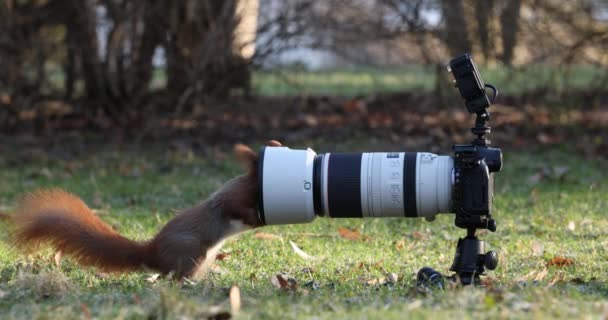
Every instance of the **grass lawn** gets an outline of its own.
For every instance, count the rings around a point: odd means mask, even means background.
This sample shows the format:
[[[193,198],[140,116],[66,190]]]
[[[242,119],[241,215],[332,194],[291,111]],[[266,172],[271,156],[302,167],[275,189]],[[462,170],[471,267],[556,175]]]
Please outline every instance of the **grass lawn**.
[[[431,223],[418,219],[335,220],[319,218],[312,224],[267,227],[247,233],[227,242],[221,252],[224,256],[207,280],[194,284],[148,279],[150,274],[107,275],[81,268],[64,258],[57,267],[50,249],[28,257],[13,251],[4,241],[0,243],[0,319],[89,318],[149,319],[200,318],[216,309],[229,311],[228,289],[235,284],[240,288],[242,307],[237,318],[393,319],[414,318],[600,318],[608,316],[608,182],[607,161],[582,159],[571,149],[505,152],[504,170],[497,179],[495,206],[498,232],[482,234],[488,245],[499,252],[501,261],[498,269],[491,273],[489,288],[454,288],[444,291],[421,291],[415,289],[415,274],[420,267],[430,265],[447,274],[457,239],[466,232],[453,226],[453,216],[443,215]],[[203,157],[184,151],[172,151],[158,147],[104,149],[93,154],[62,160],[65,156],[39,151],[25,158],[0,153],[0,211],[10,211],[19,193],[39,187],[58,186],[78,194],[107,221],[128,237],[143,240],[152,236],[173,214],[173,210],[193,205],[241,170],[228,155]],[[280,290],[269,279],[282,272],[297,280],[298,290]],[[359,239],[344,238],[338,231],[342,226],[355,229]],[[292,249],[290,240],[317,260],[305,260]],[[389,273],[395,273],[399,278],[391,284],[382,280]],[[563,258],[572,265],[549,265],[557,257]],[[7,230],[3,222],[0,230]]]
[[[305,94],[319,95],[323,94],[347,96],[372,94],[380,92],[392,92],[433,90],[436,82],[436,71],[434,66],[411,65],[388,69],[376,68],[361,68],[313,71],[284,70],[272,71],[255,71],[253,78],[254,93],[270,96],[287,96]],[[550,88],[552,93],[560,93],[570,90],[586,90],[602,86],[600,79],[606,75],[606,70],[583,65],[558,67],[551,65],[531,65],[523,67],[511,69],[499,66],[480,66],[480,72],[485,82],[493,84],[504,94],[517,95],[528,93],[540,88]],[[164,76],[157,72],[154,77],[157,81]],[[451,81],[451,77],[446,70],[443,75]]]

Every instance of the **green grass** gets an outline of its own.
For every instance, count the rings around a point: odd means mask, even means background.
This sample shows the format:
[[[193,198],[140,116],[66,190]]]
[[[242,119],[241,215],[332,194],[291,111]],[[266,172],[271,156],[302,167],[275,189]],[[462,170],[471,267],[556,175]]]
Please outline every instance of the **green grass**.
[[[350,96],[409,91],[430,91],[434,89],[437,76],[435,66],[405,65],[400,67],[388,68],[363,67],[310,71],[293,68],[254,71],[252,84],[254,93],[264,96],[325,95]],[[514,68],[506,68],[502,66],[480,66],[480,71],[485,82],[494,84],[502,94],[519,95],[532,92],[538,89],[549,89],[553,94],[590,89],[600,89],[606,86],[598,80],[606,77],[608,70],[586,65],[561,66],[538,64]],[[63,71],[55,67],[49,67],[49,88],[44,88],[44,92],[61,91],[64,77]],[[163,69],[155,69],[150,85],[152,89],[159,89],[165,86],[167,79]],[[82,93],[83,83],[77,82],[76,92]],[[442,71],[444,76],[451,81],[451,75]]]
[[[3,241],[0,245],[0,317],[4,319],[89,318],[151,319],[162,318],[200,318],[217,308],[229,311],[228,290],[233,284],[240,288],[243,306],[238,318],[392,319],[417,318],[600,318],[608,314],[608,222],[605,217],[608,206],[608,184],[605,161],[579,158],[571,149],[543,149],[536,152],[506,152],[504,170],[497,179],[495,211],[499,231],[482,235],[489,245],[500,253],[500,267],[490,274],[492,288],[470,288],[423,292],[415,289],[415,273],[422,266],[429,265],[448,273],[456,240],[465,232],[453,226],[453,216],[442,215],[433,223],[418,219],[335,220],[320,218],[310,224],[266,227],[228,241],[222,251],[230,256],[218,263],[219,268],[208,279],[197,284],[178,284],[164,279],[151,283],[145,280],[150,274],[107,275],[79,267],[65,258],[58,268],[49,249],[28,257],[13,250]],[[206,158],[187,152],[171,151],[158,146],[142,148],[104,149],[86,156],[67,157],[38,152],[35,157],[0,154],[0,211],[11,210],[18,194],[38,187],[58,186],[76,193],[101,214],[102,218],[128,237],[141,240],[149,238],[172,216],[173,210],[195,204],[240,170],[227,154]],[[279,290],[271,284],[270,277],[285,272],[297,280],[299,289],[294,292]],[[567,174],[549,174],[532,186],[530,180],[538,171],[567,166]],[[354,241],[339,237],[338,227],[356,228],[364,238]],[[574,265],[565,267],[546,267],[547,261],[557,256],[573,259]],[[395,272],[400,278],[392,286],[366,283]],[[319,260],[305,260],[292,251],[289,240]],[[267,240],[256,237],[255,232],[272,233],[276,238]],[[320,287],[315,290],[305,284],[313,280]]]
[[[417,91],[429,91],[434,89],[436,78],[436,71],[434,66],[428,67],[412,65],[389,69],[369,68],[344,69],[316,71],[282,70],[274,71],[261,71],[254,73],[253,84],[256,93],[269,96],[314,95],[324,94],[345,96],[366,95],[382,92]],[[531,65],[523,67],[511,69],[498,66],[490,67],[480,67],[480,71],[485,82],[494,84],[503,94],[518,95],[534,91],[541,88],[551,88],[551,92],[558,93],[570,90],[597,88],[599,79],[608,71],[584,65],[561,67],[549,65]],[[444,76],[450,77],[446,70]]]

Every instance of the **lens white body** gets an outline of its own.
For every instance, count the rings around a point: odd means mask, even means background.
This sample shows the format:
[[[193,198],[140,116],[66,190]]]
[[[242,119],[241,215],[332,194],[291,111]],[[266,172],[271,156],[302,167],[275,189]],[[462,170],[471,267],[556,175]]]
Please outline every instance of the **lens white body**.
[[[261,162],[261,177],[262,181],[260,191],[262,200],[260,204],[263,209],[263,213],[266,224],[285,224],[306,223],[311,221],[315,218],[312,186],[313,180],[313,162],[316,154],[312,149],[302,150],[292,150],[286,147],[265,147]]]
[[[452,207],[453,166],[453,158],[446,156],[440,156],[429,153],[418,153],[417,157],[416,176],[416,195],[418,216],[432,219],[438,213],[446,213],[451,211]]]
[[[432,220],[436,214],[450,212],[452,208],[453,160],[450,156],[440,156],[429,153],[378,153],[332,154],[319,155],[315,161],[316,153],[310,149],[304,150],[294,150],[284,147],[266,147],[260,159],[260,213],[262,220],[267,224],[282,224],[305,223],[312,221],[315,217],[315,213],[333,217],[424,217]]]
[[[451,212],[452,175],[453,167],[453,159],[448,156],[438,156],[434,154],[421,152],[416,154],[415,163],[415,185],[412,191],[404,182],[404,176],[409,173],[404,171],[405,153],[363,153],[362,157],[360,178],[361,182],[361,205],[363,217],[403,217],[405,212],[408,208],[407,204],[408,199],[416,202],[409,208],[414,208],[414,213],[405,216],[412,216],[425,217],[431,219],[438,213]],[[404,193],[414,192],[415,196],[407,197]]]

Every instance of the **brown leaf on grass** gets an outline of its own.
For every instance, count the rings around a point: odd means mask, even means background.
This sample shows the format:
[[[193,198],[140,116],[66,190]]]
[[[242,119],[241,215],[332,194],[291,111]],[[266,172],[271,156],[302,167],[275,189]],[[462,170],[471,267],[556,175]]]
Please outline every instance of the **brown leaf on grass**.
[[[254,238],[265,240],[282,240],[282,237],[274,234],[263,232],[259,232],[255,234],[254,233]]]
[[[358,99],[351,99],[353,100],[348,100],[343,103],[343,108],[346,113],[360,113],[364,114],[367,113],[367,106],[365,102],[365,101]]]
[[[346,227],[340,227],[339,229],[338,227],[338,232],[341,237],[350,240],[359,240],[361,239],[361,235],[358,230],[354,229],[344,228]]]
[[[231,309],[232,314],[236,315],[237,314],[238,314],[241,308],[241,300],[240,289],[236,286],[232,286],[229,293],[229,298]]]
[[[402,251],[405,246],[405,240],[403,239],[397,241],[395,241],[394,244],[397,251]]]
[[[387,281],[386,282],[386,277],[382,276],[380,277],[369,279],[362,279],[362,283],[368,286],[377,286],[385,284]]]
[[[361,269],[369,272],[369,271],[373,269],[377,269],[384,270],[383,266],[384,260],[381,260],[371,264],[364,262],[359,262],[356,268],[357,269]]]
[[[570,266],[574,264],[574,260],[570,258],[558,256],[556,256],[547,262],[547,267],[552,267],[550,266],[558,267],[558,268]]]
[[[230,257],[230,253],[226,252],[227,253],[218,253],[216,256],[216,260],[218,261],[222,261],[228,259]]]
[[[297,281],[293,278],[286,275],[278,274],[270,278],[272,285],[279,289],[281,289],[287,291],[296,291],[298,287]]]
[[[422,233],[417,231],[413,231],[411,234],[414,239],[421,240],[425,239],[425,235]]]

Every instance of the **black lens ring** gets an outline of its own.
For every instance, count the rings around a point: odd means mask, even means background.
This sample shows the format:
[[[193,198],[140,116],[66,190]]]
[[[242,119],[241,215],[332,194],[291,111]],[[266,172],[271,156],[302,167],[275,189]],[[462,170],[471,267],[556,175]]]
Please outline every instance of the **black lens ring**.
[[[264,164],[264,155],[266,146],[262,146],[260,150],[258,157],[258,170],[257,174],[258,184],[258,216],[263,225],[266,225],[264,210],[263,191],[263,180],[264,174],[263,170]]]
[[[418,217],[416,198],[416,182],[417,152],[405,152],[404,157],[403,180],[403,190],[404,212],[404,217]]]
[[[346,218],[353,217],[362,218],[361,193],[360,188],[361,182],[360,175],[361,171],[362,153],[337,153],[330,155],[326,161],[329,161],[327,174],[328,210],[329,216],[333,218]]]
[[[321,193],[323,181],[322,182],[323,168],[323,163],[324,155],[320,154],[315,156],[313,163],[313,203],[315,215],[320,216],[324,216],[324,213],[322,197],[322,193]]]

